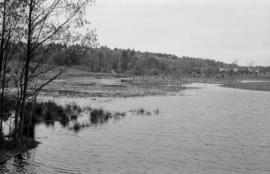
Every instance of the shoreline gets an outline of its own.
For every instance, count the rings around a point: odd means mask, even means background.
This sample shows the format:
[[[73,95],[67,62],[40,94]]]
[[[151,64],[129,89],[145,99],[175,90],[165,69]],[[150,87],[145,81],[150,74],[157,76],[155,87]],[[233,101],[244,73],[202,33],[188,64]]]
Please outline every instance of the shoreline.
[[[26,152],[37,147],[40,143],[32,138],[28,138],[24,137],[21,141],[17,147],[14,147],[16,146],[10,148],[6,147],[7,148],[1,148],[0,151],[0,164],[3,164],[14,157],[16,157],[16,156]]]
[[[270,82],[250,82],[244,83],[240,82],[237,82],[233,83],[225,83],[221,85],[220,86],[228,88],[241,89],[245,90],[262,91],[266,91],[270,92]]]
[[[94,98],[98,97],[105,98],[109,97],[118,98],[134,97],[157,96],[163,96],[176,94],[181,91],[189,89],[186,85],[192,83],[200,83],[217,84],[223,87],[242,89],[251,90],[266,91],[270,91],[270,81],[264,81],[250,80],[247,82],[243,82],[239,79],[221,79],[223,80],[217,79],[213,79],[191,78],[189,79],[183,79],[181,84],[174,83],[156,83],[142,82],[141,84],[129,82],[121,82],[117,84],[108,84],[104,85],[96,84],[90,87],[90,89],[85,89],[85,86],[78,86],[78,89],[67,89],[51,88],[45,89],[41,92],[41,96],[49,96],[60,97],[64,96],[75,97],[94,97]],[[79,88],[81,87],[81,91]]]

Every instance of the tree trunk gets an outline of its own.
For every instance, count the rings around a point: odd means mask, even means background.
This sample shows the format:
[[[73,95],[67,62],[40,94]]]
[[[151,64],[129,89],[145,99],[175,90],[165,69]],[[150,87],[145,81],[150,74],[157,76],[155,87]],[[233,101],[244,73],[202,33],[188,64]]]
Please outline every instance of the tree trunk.
[[[20,121],[19,134],[22,135],[23,135],[24,122],[25,112],[25,108],[27,96],[28,83],[29,79],[29,72],[30,64],[32,56],[32,18],[33,6],[34,0],[30,0],[29,7],[28,20],[28,24],[27,43],[27,48],[25,64],[24,66],[25,68],[23,84],[22,98],[20,110]]]
[[[0,77],[3,77],[1,78],[0,78],[2,81],[1,90],[0,107],[0,118],[1,116],[0,125],[0,132],[1,134],[3,130],[2,126],[3,124],[3,120],[4,110],[3,111],[4,104],[4,97],[5,79],[5,72],[4,70],[2,74],[2,72],[4,65],[4,46],[5,40],[6,22],[6,0],[4,0],[3,5],[3,14],[2,29],[1,40],[0,57]]]

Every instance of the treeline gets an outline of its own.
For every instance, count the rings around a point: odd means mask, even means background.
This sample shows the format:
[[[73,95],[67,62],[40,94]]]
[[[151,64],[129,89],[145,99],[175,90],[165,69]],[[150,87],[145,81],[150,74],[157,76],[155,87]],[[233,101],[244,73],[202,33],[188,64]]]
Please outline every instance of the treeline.
[[[206,71],[209,73],[213,73],[222,67],[232,67],[233,65],[206,59],[187,57],[178,57],[174,55],[159,53],[142,52],[129,49],[119,49],[117,48],[111,49],[107,47],[101,47],[95,48],[79,45],[69,45],[52,43],[45,46],[40,47],[36,54],[37,57],[46,57],[46,63],[58,66],[70,65],[91,72],[105,72],[109,73],[111,72],[138,75],[153,75],[178,73],[179,74]],[[20,61],[25,47],[25,43],[18,43],[16,47],[17,48],[16,55],[12,59],[16,61]]]
[[[95,48],[79,45],[69,45],[52,43],[42,48],[39,52],[41,55],[46,54],[50,55],[48,58],[48,62],[55,65],[71,65],[90,72],[98,72],[117,73],[135,75],[160,75],[164,74],[177,75],[198,76],[203,75],[208,77],[213,76],[222,76],[227,71],[229,75],[238,74],[252,74],[252,71],[261,73],[270,72],[270,67],[242,67],[235,64],[228,64],[218,61],[207,59],[188,57],[185,56],[179,57],[169,54],[158,53],[142,52],[129,49],[111,49],[107,47],[99,47]]]

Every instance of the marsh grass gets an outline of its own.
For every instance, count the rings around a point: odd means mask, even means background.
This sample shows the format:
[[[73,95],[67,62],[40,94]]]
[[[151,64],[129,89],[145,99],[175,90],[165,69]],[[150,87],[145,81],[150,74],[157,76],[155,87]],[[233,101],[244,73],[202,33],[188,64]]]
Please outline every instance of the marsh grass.
[[[75,132],[79,132],[81,129],[86,128],[92,126],[88,123],[83,123],[75,122],[75,124],[71,127],[68,129],[75,131]]]
[[[127,112],[127,113],[131,113],[133,115],[146,116],[155,115],[159,115],[159,108],[156,109],[152,111],[146,110],[143,108],[140,108],[136,109],[132,109]]]
[[[93,126],[99,126],[103,125],[107,123],[111,120],[113,120],[115,121],[125,117],[128,115],[132,115],[145,116],[157,115],[159,114],[159,110],[158,108],[151,112],[141,108],[130,110],[126,112],[110,112],[106,111],[101,108],[97,108],[99,109],[92,109],[87,111],[90,111],[88,115],[89,117],[89,122],[81,122],[76,120],[74,123],[75,124],[70,125],[69,129],[74,131],[77,132],[78,132],[84,128],[87,128]]]
[[[90,113],[90,120],[92,124],[101,124],[105,123],[111,118],[112,118],[113,115],[109,112],[106,112],[102,109],[93,109]]]
[[[55,122],[59,122],[62,127],[68,128],[77,132],[83,128],[86,128],[91,126],[95,126],[102,125],[106,123],[110,120],[118,120],[127,116],[128,115],[145,115],[149,116],[151,115],[155,115],[159,113],[159,111],[148,111],[142,108],[132,110],[124,112],[115,112],[107,111],[101,108],[96,108],[86,107],[82,108],[75,104],[70,104],[63,106],[59,105],[52,101],[46,101],[48,102],[28,103],[26,105],[26,113],[29,113],[25,117],[24,122],[23,135],[30,137],[35,137],[35,128],[37,124],[43,124],[47,126],[54,126]],[[87,117],[87,121],[81,122]],[[10,107],[9,110],[12,111],[13,107]],[[12,132],[9,133],[12,135]]]
[[[57,85],[50,85],[43,90],[43,94],[48,95],[62,96],[81,97],[134,97],[141,96],[164,95],[171,95],[176,93],[183,89],[183,80],[173,77],[163,75],[165,76],[135,76],[127,78],[118,78],[111,76],[101,77],[97,81],[97,78],[91,77],[63,79],[58,80]]]

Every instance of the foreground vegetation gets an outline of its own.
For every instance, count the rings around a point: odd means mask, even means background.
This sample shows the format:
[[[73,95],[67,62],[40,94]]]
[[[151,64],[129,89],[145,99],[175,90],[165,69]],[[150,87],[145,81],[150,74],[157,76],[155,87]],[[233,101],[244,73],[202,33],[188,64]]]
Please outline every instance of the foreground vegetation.
[[[5,125],[6,134],[2,134],[2,141],[0,145],[0,163],[5,161],[19,154],[35,147],[40,143],[35,140],[35,127],[40,124],[44,124],[47,126],[53,126],[57,122],[63,127],[76,132],[88,127],[102,125],[107,123],[112,119],[117,120],[126,116],[130,114],[133,115],[143,115],[147,116],[152,115],[159,115],[159,109],[152,111],[148,111],[142,108],[140,108],[123,112],[114,112],[106,111],[101,108],[94,109],[96,108],[86,107],[82,108],[75,104],[68,104],[64,106],[59,105],[52,101],[32,103],[27,103],[26,107],[26,111],[28,114],[25,120],[23,130],[23,136],[18,138],[14,138],[14,125],[10,124],[14,118],[13,114],[15,108],[12,103],[12,97],[10,97],[5,99],[6,107],[5,105],[6,110],[5,111],[8,115],[5,119]]]

